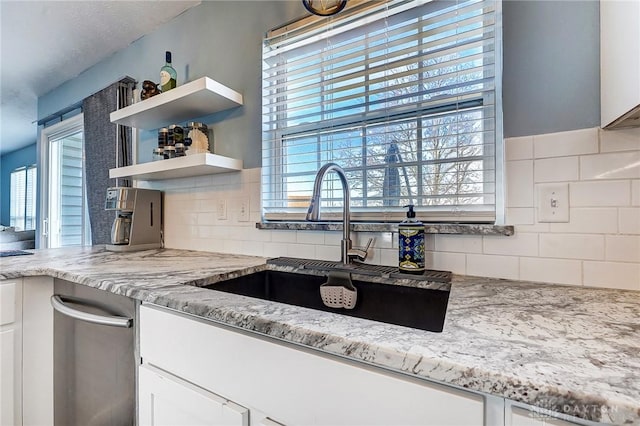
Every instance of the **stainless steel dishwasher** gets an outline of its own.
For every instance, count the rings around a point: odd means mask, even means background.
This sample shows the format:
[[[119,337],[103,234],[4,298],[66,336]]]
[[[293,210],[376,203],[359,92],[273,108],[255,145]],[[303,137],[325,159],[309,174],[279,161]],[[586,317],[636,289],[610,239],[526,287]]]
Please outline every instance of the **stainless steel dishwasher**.
[[[54,282],[54,294],[50,300],[55,311],[54,318],[54,418],[56,426],[113,426],[134,425],[136,421],[135,411],[136,407],[136,364],[138,357],[134,321],[139,303],[132,299],[105,291],[57,279]]]

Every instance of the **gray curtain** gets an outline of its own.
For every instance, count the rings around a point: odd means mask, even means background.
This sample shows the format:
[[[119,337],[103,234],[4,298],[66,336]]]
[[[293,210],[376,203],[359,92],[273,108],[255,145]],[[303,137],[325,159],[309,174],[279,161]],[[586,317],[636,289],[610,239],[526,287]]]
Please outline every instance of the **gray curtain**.
[[[84,99],[82,107],[84,115],[84,134],[86,191],[92,241],[92,245],[110,244],[110,232],[115,213],[104,209],[106,191],[109,186],[131,186],[130,181],[126,180],[118,182],[114,179],[109,179],[109,169],[131,164],[131,131],[129,127],[113,124],[110,120],[110,113],[129,104],[131,100],[131,93],[135,85],[134,80],[128,77]]]

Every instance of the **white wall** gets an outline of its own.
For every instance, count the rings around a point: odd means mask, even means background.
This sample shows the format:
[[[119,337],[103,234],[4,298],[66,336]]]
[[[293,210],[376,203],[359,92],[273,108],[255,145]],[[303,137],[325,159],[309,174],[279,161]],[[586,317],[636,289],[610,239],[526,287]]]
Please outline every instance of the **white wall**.
[[[640,290],[640,129],[608,131],[594,128],[567,132],[506,139],[507,181],[507,223],[515,225],[515,236],[433,235],[427,238],[427,261],[430,268],[448,270],[462,274],[575,285],[596,286]],[[341,232],[262,230],[255,229],[255,223],[260,221],[260,168],[255,168],[236,173],[149,183],[151,187],[165,190],[165,238],[167,247],[275,257],[282,256],[339,260]],[[539,223],[536,218],[536,185],[547,182],[568,182],[570,190],[570,223]],[[353,233],[354,244],[361,245],[371,236],[376,238],[371,264],[397,265],[397,233]],[[250,222],[238,222],[240,206],[242,199],[250,200]],[[218,200],[227,200],[227,220],[218,220],[215,209]]]

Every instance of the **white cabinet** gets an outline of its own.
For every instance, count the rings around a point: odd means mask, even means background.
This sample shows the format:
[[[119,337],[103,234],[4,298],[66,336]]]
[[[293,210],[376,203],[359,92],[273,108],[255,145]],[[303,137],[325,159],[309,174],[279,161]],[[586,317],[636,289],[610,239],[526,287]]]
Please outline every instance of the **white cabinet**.
[[[21,279],[0,281],[0,425],[53,425],[53,312],[48,300],[53,292],[53,279],[49,277],[26,277]]]
[[[21,424],[22,420],[21,394],[22,384],[21,376],[22,366],[22,283],[21,279],[0,281],[0,425],[8,425]]]
[[[113,112],[110,115],[110,120],[115,123],[141,129],[149,130],[211,114],[243,105],[243,95],[207,77],[203,77],[171,90]],[[110,178],[131,177],[135,179],[148,180],[168,179],[240,171],[243,167],[242,160],[230,158],[210,153],[200,154],[112,169],[109,173]]]
[[[455,389],[323,354],[319,352],[273,340],[160,309],[143,305],[140,312],[140,345],[143,362],[166,371],[193,385],[231,400],[249,408],[253,424],[314,425],[352,425],[356,424],[379,425],[405,424],[420,425],[482,425],[484,421],[484,404],[482,395]]]
[[[632,126],[640,126],[640,0],[600,0],[600,31],[601,41],[600,49],[601,71],[601,126],[609,128]]]
[[[249,413],[247,409],[206,390],[149,365],[142,365],[139,369],[139,422],[141,426],[197,425],[208,426],[249,426]]]

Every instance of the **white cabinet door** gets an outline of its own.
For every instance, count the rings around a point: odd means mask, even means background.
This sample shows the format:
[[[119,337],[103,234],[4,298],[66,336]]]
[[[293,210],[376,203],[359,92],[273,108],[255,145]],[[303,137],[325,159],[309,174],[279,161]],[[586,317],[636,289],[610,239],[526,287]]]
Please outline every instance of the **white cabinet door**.
[[[22,390],[21,372],[22,368],[22,313],[21,309],[22,303],[22,279],[0,281],[0,425],[22,424],[21,394]]]
[[[249,413],[247,409],[208,391],[151,366],[143,364],[139,369],[139,424],[143,426],[150,425],[157,426],[184,425],[197,426],[201,425],[248,426]]]

